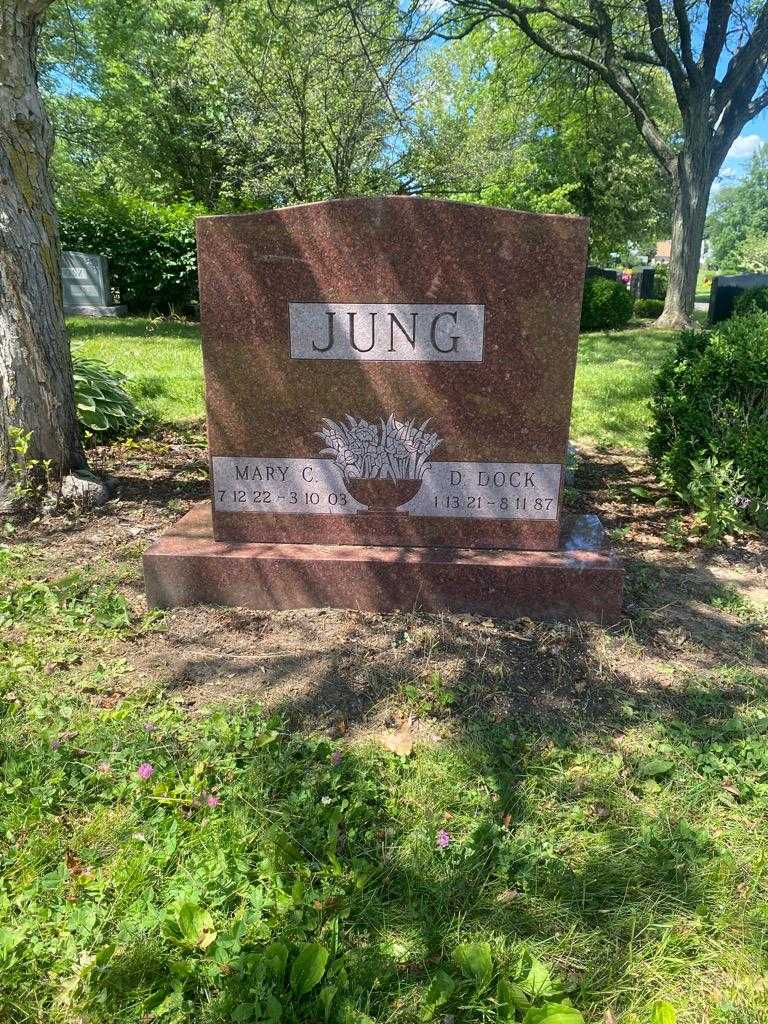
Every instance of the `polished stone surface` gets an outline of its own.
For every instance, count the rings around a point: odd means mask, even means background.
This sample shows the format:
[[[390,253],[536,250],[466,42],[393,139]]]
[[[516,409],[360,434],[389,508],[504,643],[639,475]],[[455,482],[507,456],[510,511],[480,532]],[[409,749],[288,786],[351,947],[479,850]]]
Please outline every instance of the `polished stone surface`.
[[[623,570],[607,548],[605,534],[595,516],[564,519],[559,551],[526,551],[305,544],[221,543],[213,539],[210,502],[197,505],[144,554],[144,567],[148,602],[156,608],[195,604],[215,604],[265,609],[332,607],[384,612],[406,609],[474,613],[503,617],[530,616],[543,619],[577,619],[610,623],[620,618]]]
[[[238,542],[527,549],[557,548],[563,476],[550,473],[565,463],[586,249],[586,221],[409,197],[388,197],[333,201],[247,215],[200,218],[198,226],[201,307],[216,540]],[[230,494],[231,480],[217,479],[218,458],[280,464],[326,458],[338,484],[277,490],[249,484]],[[419,496],[400,501],[405,491],[373,479],[363,488],[354,477],[374,478],[391,457],[404,482],[422,480]],[[513,481],[509,475],[521,464],[540,468],[547,487]],[[495,488],[476,484],[491,467],[509,467],[506,482]],[[378,431],[358,466],[349,467],[350,447]],[[450,473],[473,467],[457,484]],[[349,514],[338,514],[341,497],[346,497]]]

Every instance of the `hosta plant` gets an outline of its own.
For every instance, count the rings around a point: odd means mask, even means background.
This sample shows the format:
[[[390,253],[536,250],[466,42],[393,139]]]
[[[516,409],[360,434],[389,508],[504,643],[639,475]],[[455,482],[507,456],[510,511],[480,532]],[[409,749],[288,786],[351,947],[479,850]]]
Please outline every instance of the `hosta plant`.
[[[141,423],[142,415],[125,386],[126,376],[99,361],[73,355],[73,375],[76,406],[79,420],[85,432],[96,432],[101,438],[123,436],[134,431]]]

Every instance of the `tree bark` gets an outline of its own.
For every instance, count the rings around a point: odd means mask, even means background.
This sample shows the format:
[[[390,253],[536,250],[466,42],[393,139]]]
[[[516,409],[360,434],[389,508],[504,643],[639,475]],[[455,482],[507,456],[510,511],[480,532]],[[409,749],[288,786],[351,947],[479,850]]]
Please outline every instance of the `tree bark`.
[[[71,359],[63,312],[60,275],[60,242],[48,166],[54,139],[38,88],[36,52],[39,23],[51,0],[0,0],[0,477],[17,459],[9,433],[13,427],[31,435],[30,458],[51,460],[52,471],[59,476],[86,466],[74,401]]]
[[[663,312],[656,322],[657,326],[674,329],[690,329],[696,326],[694,314],[695,295],[707,209],[712,183],[709,154],[683,152],[679,155],[677,170],[673,180],[675,200],[672,222],[671,247],[667,293]]]

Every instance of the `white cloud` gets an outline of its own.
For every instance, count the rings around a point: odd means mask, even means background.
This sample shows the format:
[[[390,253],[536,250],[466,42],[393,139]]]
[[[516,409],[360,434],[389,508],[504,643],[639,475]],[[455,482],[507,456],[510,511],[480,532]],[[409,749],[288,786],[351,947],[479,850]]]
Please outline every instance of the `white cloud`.
[[[730,149],[726,159],[738,159],[752,156],[760,147],[766,141],[759,135],[754,133],[741,136],[736,139]]]

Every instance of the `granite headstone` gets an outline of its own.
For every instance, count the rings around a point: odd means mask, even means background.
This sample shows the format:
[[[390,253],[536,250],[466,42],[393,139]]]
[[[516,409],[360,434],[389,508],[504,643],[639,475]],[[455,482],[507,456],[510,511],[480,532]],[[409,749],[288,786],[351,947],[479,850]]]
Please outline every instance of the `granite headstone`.
[[[126,314],[126,306],[113,304],[110,287],[108,261],[104,255],[71,251],[63,251],[61,255],[61,276],[64,310],[66,315],[107,316],[121,316]]]
[[[654,283],[655,271],[653,267],[640,267],[633,270],[630,282],[630,291],[634,299],[647,299],[654,298]]]
[[[708,317],[709,324],[714,324],[730,318],[733,312],[734,305],[739,295],[744,291],[752,288],[768,286],[768,274],[760,273],[747,273],[736,275],[719,275],[714,277],[711,284]]]
[[[426,608],[615,617],[620,603],[621,570],[605,549],[600,527],[561,523],[563,484],[583,282],[570,269],[586,263],[586,221],[438,201],[395,197],[326,202],[255,214],[201,218],[198,222],[199,267],[213,509],[194,511],[145,558],[149,596],[156,605],[207,599],[263,607],[337,604],[383,610],[416,604]]]
[[[597,277],[601,277],[615,282],[618,278],[618,273],[615,269],[605,268],[594,265],[589,265],[586,269],[586,279]]]

